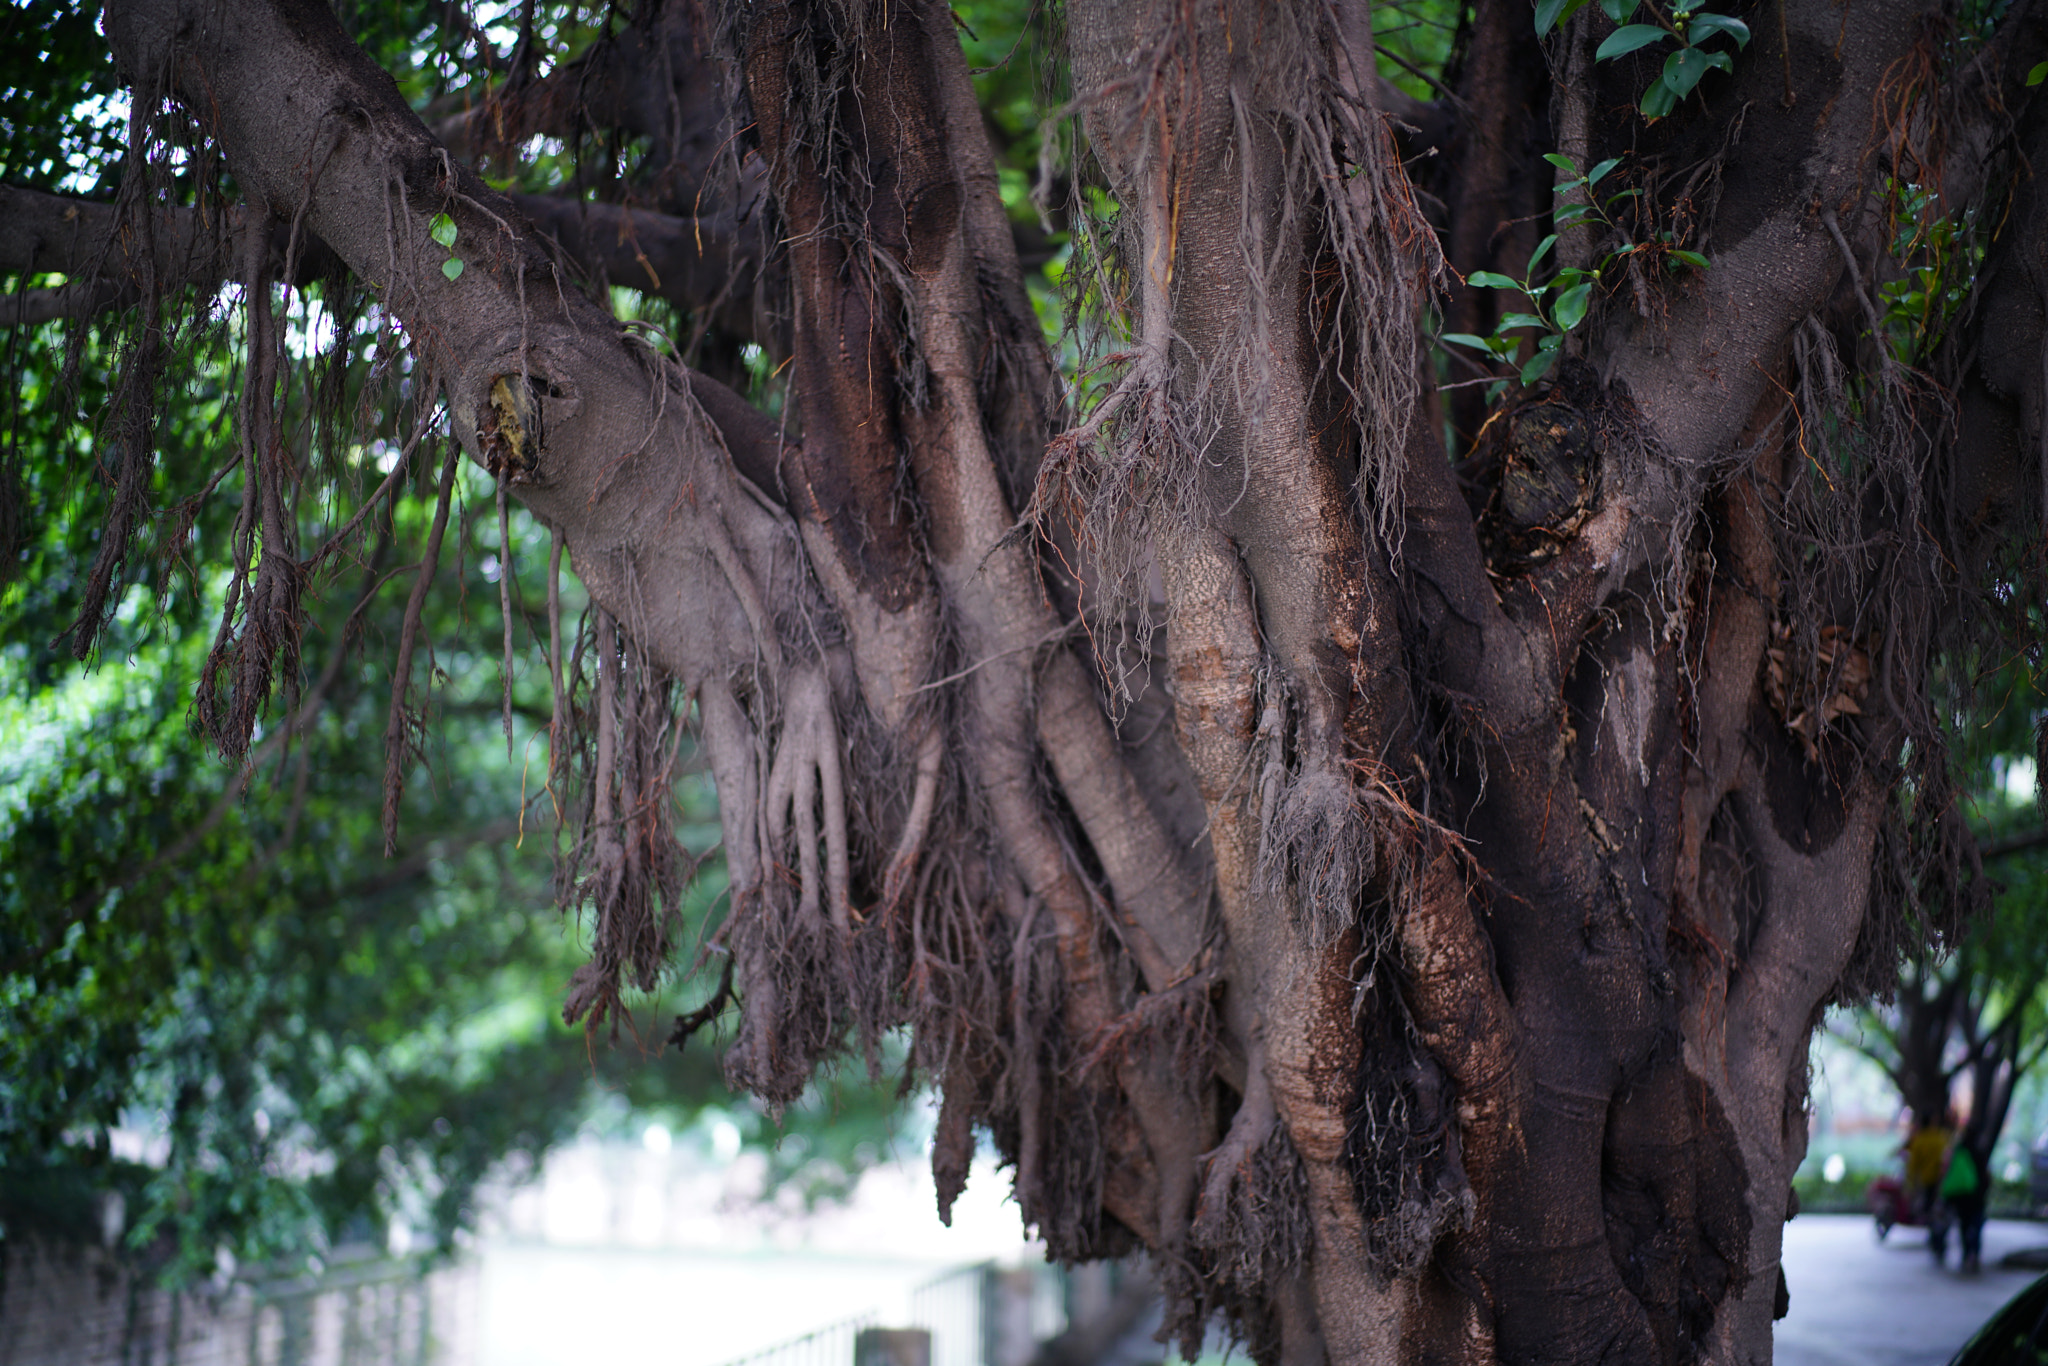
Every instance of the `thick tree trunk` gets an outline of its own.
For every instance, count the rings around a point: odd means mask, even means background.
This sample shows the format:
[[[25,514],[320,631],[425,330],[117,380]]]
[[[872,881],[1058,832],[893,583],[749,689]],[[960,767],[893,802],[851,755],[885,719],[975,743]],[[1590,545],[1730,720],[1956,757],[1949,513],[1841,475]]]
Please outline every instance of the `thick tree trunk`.
[[[1937,558],[1906,513],[1882,525],[1904,550],[1819,605],[1797,570],[1821,475],[1807,436],[1833,352],[1825,324],[1867,215],[1900,64],[1919,49],[1918,9],[1787,0],[1701,107],[1649,130],[1641,156],[1682,160],[1721,139],[1707,272],[1628,273],[1571,340],[1555,381],[1500,406],[1454,470],[1421,332],[1438,258],[1378,108],[1366,6],[1074,0],[1067,13],[1080,123],[1121,218],[1076,258],[1119,332],[1113,387],[1070,426],[1021,277],[971,86],[943,4],[773,0],[725,16],[786,273],[794,394],[786,428],[650,348],[569,286],[525,217],[448,154],[317,0],[117,0],[105,26],[142,99],[162,83],[215,137],[252,211],[328,248],[382,298],[447,396],[452,434],[562,538],[606,619],[593,813],[600,950],[570,1004],[601,1017],[646,961],[667,884],[632,861],[667,829],[622,795],[664,770],[642,751],[690,697],[720,799],[732,907],[715,940],[742,1006],[728,1076],[774,1102],[794,1097],[821,1058],[902,1025],[943,1101],[933,1164],[948,1208],[983,1127],[1014,1163],[1019,1205],[1062,1258],[1151,1249],[1183,1335],[1224,1312],[1265,1362],[1768,1362],[1791,1175],[1804,1150],[1806,1041],[1823,1004],[1894,945],[1902,741],[1924,754],[1926,624],[1873,618]],[[1504,105],[1460,134],[1487,180],[1444,204],[1450,253],[1466,265],[1525,250],[1510,220],[1531,211],[1528,135]],[[1620,156],[1642,129],[1588,127],[1586,111],[1634,105],[1642,71],[1589,58],[1604,31],[1590,7],[1557,39],[1549,85],[1524,71],[1514,108],[1562,107],[1576,157]],[[2004,436],[1974,476],[2038,517],[2041,376],[1985,351],[1961,410]],[[1527,62],[1515,6],[1480,6],[1467,70],[1481,83]],[[649,221],[649,284],[699,270],[674,220]],[[551,224],[572,252],[632,227],[631,211],[598,205]],[[2037,225],[1998,245],[1988,265],[2040,284]],[[2007,320],[2025,360],[2041,357],[2039,312]],[[457,226],[452,277],[428,224],[445,212]],[[1832,674],[1786,641],[1839,640]]]

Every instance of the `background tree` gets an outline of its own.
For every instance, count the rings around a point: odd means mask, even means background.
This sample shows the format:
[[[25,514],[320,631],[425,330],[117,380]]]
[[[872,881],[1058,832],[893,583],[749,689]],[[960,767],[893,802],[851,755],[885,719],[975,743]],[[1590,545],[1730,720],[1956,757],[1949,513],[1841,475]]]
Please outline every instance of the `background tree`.
[[[2005,1127],[2017,1089],[2048,1049],[2048,877],[2044,877],[2040,850],[2048,846],[2031,783],[2014,779],[2039,778],[2035,748],[2044,711],[2024,663],[1997,670],[1982,689],[1986,715],[1971,714],[1951,751],[1966,790],[1969,823],[1993,891],[1992,913],[1969,926],[1955,945],[1927,944],[1906,955],[1895,994],[1862,1006],[1838,1028],[1839,1036],[1884,1068],[1905,1107],[1915,1115],[1939,1116],[1955,1101],[1959,1078],[1965,1081],[1967,1117],[1960,1134],[1985,1169]]]
[[[112,202],[8,192],[16,320],[124,306],[121,360],[90,449],[107,507],[70,641],[83,651],[150,558],[192,553],[154,463],[161,415],[184,400],[182,358],[211,325],[238,353],[236,440],[208,491],[236,493],[224,610],[196,692],[199,724],[238,763],[314,657],[299,626],[337,545],[391,525],[401,483],[434,509],[404,542],[419,568],[391,654],[383,834],[395,842],[418,742],[423,611],[465,451],[548,530],[596,605],[587,633],[548,611],[549,789],[568,817],[559,890],[594,926],[566,1010],[598,1030],[673,954],[691,867],[669,797],[686,727],[717,785],[727,899],[699,953],[718,987],[676,1034],[727,1019],[726,1077],[776,1104],[839,1055],[877,1068],[890,1030],[943,1097],[933,1160],[944,1212],[983,1130],[1012,1162],[1019,1204],[1061,1258],[1151,1248],[1185,1339],[1221,1312],[1264,1362],[1765,1360],[1790,1177],[1804,1146],[1806,1040],[1823,1006],[1890,981],[1903,946],[1954,931],[1973,865],[1942,721],[1971,702],[1963,659],[2039,649],[2044,223],[2033,167],[2048,153],[2048,32],[2027,6],[1785,0],[1710,13],[1609,0],[1440,11],[1449,43],[1392,49],[1390,86],[1365,4],[1069,4],[1050,65],[1067,119],[1039,133],[1050,189],[1066,184],[1064,392],[1029,296],[994,144],[1017,152],[1014,103],[986,118],[947,8],[845,1],[453,13],[424,49],[398,9],[118,0],[102,19],[130,105]],[[313,375],[359,368],[369,402],[288,404]],[[381,484],[352,452],[379,421],[404,458]]]

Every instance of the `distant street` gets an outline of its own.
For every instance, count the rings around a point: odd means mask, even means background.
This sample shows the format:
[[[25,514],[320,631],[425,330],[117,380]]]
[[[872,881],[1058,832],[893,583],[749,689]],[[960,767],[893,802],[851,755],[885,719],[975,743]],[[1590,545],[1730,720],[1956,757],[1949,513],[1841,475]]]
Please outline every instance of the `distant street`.
[[[2006,1253],[2020,1248],[2048,1246],[2048,1224],[1994,1221],[1986,1226],[1983,1274],[1969,1278],[1956,1271],[1958,1252],[1952,1236],[1947,1269],[1935,1269],[1921,1229],[1897,1229],[1881,1244],[1867,1215],[1801,1215],[1786,1226],[1784,1260],[1790,1293],[1790,1313],[1777,1327],[1776,1366],[1943,1366],[1983,1321],[2041,1272],[2002,1270],[1996,1263]]]

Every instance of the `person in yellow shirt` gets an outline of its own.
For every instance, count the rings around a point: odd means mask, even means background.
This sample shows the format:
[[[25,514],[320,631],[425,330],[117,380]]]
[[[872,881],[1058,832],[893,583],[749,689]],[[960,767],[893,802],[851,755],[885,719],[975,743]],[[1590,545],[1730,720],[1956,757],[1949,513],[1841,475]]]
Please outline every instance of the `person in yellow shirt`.
[[[1902,1147],[1905,1157],[1907,1195],[1912,1208],[1924,1222],[1931,1222],[1936,1206],[1935,1193],[1944,1175],[1953,1133],[1943,1119],[1925,1119],[1916,1115],[1911,1132]]]

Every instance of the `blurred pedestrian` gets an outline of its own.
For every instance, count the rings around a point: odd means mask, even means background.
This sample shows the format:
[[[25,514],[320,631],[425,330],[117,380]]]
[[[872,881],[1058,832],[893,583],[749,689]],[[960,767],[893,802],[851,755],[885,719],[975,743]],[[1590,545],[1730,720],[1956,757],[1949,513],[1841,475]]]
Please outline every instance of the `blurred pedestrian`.
[[[1968,1144],[1958,1139],[1938,1191],[1939,1197],[1955,1214],[1961,1246],[1961,1271],[1975,1275],[1981,1268],[1982,1233],[1986,1215],[1988,1191],[1983,1169]],[[1943,1253],[1937,1250],[1937,1261],[1942,1260]]]
[[[1916,1114],[1911,1130],[1901,1149],[1904,1155],[1907,1200],[1914,1214],[1931,1229],[1937,1227],[1937,1189],[1942,1180],[1954,1131],[1944,1117]]]

